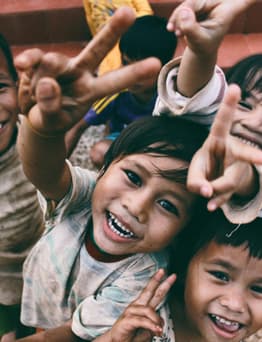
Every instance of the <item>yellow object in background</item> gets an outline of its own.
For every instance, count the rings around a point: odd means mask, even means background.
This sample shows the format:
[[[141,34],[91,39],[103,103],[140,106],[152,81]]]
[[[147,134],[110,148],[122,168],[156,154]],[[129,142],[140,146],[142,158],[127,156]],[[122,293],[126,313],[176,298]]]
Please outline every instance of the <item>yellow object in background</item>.
[[[132,8],[135,12],[137,17],[147,15],[153,14],[152,8],[147,0],[83,0],[84,9],[85,9],[86,20],[89,27],[90,31],[93,36],[102,28],[111,17],[118,8],[122,6],[128,6]],[[119,68],[121,65],[121,55],[117,44],[107,55],[102,62],[99,67],[99,73],[100,75],[112,70]]]

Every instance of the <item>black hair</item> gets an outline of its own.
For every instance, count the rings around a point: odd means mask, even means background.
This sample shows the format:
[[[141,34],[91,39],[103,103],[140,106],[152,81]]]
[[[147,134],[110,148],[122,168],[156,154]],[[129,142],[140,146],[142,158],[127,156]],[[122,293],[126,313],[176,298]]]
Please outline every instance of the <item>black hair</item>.
[[[203,211],[188,224],[175,238],[172,247],[172,254],[171,259],[170,272],[174,272],[177,274],[178,278],[173,290],[177,298],[183,298],[186,277],[188,268],[191,260],[198,252],[206,247],[209,243],[213,241],[219,245],[228,245],[234,247],[242,247],[248,251],[250,257],[262,259],[262,218],[257,218],[252,222],[240,225],[229,222],[224,215],[222,210],[219,209],[214,212]]]
[[[115,160],[119,160],[127,155],[144,153],[159,156],[166,156],[176,158],[188,162],[190,162],[194,154],[202,145],[207,136],[208,132],[202,125],[182,119],[178,117],[156,116],[149,116],[136,120],[127,126],[113,143],[110,147],[105,156],[105,161],[102,170],[102,174],[106,171],[110,164]],[[186,181],[188,166],[187,168],[165,171],[160,169],[160,174],[163,173],[166,178],[175,179],[185,185]]]
[[[262,91],[262,54],[256,54],[247,57],[243,59],[230,68],[226,74],[226,77],[229,84],[234,83],[238,84],[241,89],[241,98],[244,100],[249,97],[250,93],[257,90],[260,94]]]
[[[13,55],[12,54],[9,43],[7,41],[4,36],[0,33],[0,48],[2,51],[6,59],[8,67],[9,72],[12,78],[15,82],[18,80],[18,77],[16,69],[14,65]]]
[[[151,56],[159,58],[163,65],[172,59],[177,45],[177,39],[174,33],[166,30],[167,20],[164,18],[153,15],[145,15],[147,16],[138,17],[134,23],[122,37],[121,37],[119,45],[122,56],[124,53],[130,60],[140,60]]]

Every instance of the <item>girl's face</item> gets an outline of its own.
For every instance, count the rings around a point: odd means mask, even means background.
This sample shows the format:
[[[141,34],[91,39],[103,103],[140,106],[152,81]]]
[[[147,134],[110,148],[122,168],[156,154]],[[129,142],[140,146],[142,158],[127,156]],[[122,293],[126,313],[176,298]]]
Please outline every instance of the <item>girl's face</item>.
[[[2,51],[0,49],[0,155],[6,151],[10,145],[16,126],[17,116],[18,111],[17,96],[17,91],[15,83],[10,74],[8,68],[7,62],[5,57]]]
[[[255,146],[260,149],[262,149],[262,92],[256,91],[253,90],[250,94],[249,97],[239,103],[239,105],[234,117],[231,130],[231,134],[238,137],[247,143]],[[258,77],[262,78],[262,70],[261,73]]]
[[[198,337],[193,341],[214,342],[220,342],[224,341],[239,342],[262,327],[262,260],[257,259],[249,256],[248,250],[243,247],[234,247],[226,245],[219,245],[212,241],[207,247],[202,250],[191,260],[187,274],[185,290],[185,304],[189,320],[192,328],[193,334]]]
[[[190,209],[194,200],[194,195],[189,193],[184,185],[175,182],[160,175],[158,170],[172,170],[187,167],[187,163],[173,158],[152,156],[148,154],[133,154],[111,164],[105,173],[98,181],[93,194],[92,207],[93,216],[94,236],[95,241],[99,248],[108,253],[114,255],[124,255],[142,252],[150,252],[159,250],[168,245],[171,240],[186,223],[190,213]]]

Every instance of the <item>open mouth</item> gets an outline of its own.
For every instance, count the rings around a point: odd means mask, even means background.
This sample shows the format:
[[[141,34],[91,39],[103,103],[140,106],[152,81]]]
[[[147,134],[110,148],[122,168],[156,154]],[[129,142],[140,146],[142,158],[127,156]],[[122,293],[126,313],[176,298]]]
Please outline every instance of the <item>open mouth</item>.
[[[231,134],[238,139],[243,143],[247,145],[258,149],[262,149],[262,143],[259,138],[260,137],[252,136],[250,135],[252,134],[239,134],[232,132]]]
[[[213,323],[220,329],[227,333],[235,333],[241,329],[244,325],[236,321],[232,321],[220,316],[213,314],[209,314],[209,316]]]
[[[124,226],[111,212],[107,211],[106,214],[108,224],[111,230],[115,233],[121,237],[128,238],[136,238],[136,235]]]

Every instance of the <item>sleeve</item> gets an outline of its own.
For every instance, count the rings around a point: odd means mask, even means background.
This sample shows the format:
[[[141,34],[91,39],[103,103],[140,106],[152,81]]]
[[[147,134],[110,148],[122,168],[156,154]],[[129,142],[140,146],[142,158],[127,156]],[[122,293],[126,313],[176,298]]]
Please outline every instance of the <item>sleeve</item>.
[[[131,301],[137,298],[141,291],[147,284],[149,280],[155,273],[158,268],[167,268],[167,258],[157,262],[149,256],[151,255],[144,254],[142,258],[136,259],[126,270],[122,271],[118,269],[115,273],[116,279],[112,281],[112,279],[108,279],[98,291],[96,294],[88,297],[79,305],[73,315],[72,330],[76,335],[85,340],[92,340],[109,330]]]
[[[232,200],[233,201],[229,201],[222,206],[222,209],[225,215],[230,222],[238,224],[241,223],[249,223],[257,217],[262,217],[262,210],[261,212],[262,206],[262,165],[258,166],[255,166],[258,173],[259,179],[259,187],[258,192],[254,198],[247,203],[241,205]]]
[[[152,15],[153,13],[153,11],[148,1],[146,0],[134,0],[132,1],[133,5],[133,9],[134,8],[136,12],[136,16],[138,17],[146,15]]]
[[[59,203],[55,205],[54,201],[47,200],[39,191],[38,196],[41,207],[44,213],[47,227],[53,227],[63,220],[67,215],[69,215],[75,211],[79,212],[87,207],[87,202],[91,201],[91,196],[96,183],[97,174],[98,173],[77,167],[72,166],[68,160],[67,163],[71,171],[72,182],[71,187],[69,191]]]
[[[215,114],[224,95],[227,85],[223,71],[217,66],[212,77],[205,87],[204,87],[191,98],[188,98],[180,94],[176,89],[176,81],[181,57],[173,60],[168,63],[161,69],[158,80],[158,96],[154,110],[152,115],[185,115],[186,118],[204,125],[210,127],[214,119]]]
[[[85,114],[84,119],[87,123],[89,125],[98,125],[106,123],[111,117],[114,113],[115,101],[118,96],[118,94],[114,94],[116,95],[109,96],[102,99],[96,102],[92,108]]]

